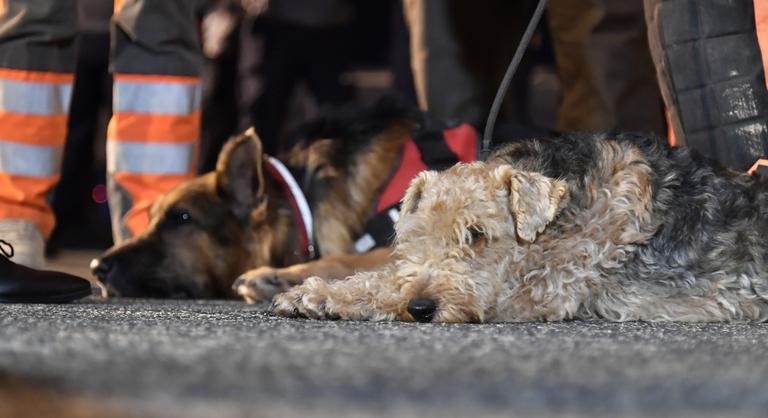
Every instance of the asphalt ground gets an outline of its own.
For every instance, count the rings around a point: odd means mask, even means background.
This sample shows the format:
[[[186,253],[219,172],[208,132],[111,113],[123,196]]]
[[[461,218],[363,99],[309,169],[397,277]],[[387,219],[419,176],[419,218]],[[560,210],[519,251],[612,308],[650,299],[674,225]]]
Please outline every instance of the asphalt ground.
[[[185,302],[138,300],[91,300],[65,305],[0,305],[0,417],[47,416],[269,417],[328,416],[355,417],[393,416],[414,417],[478,416],[521,417],[683,417],[768,417],[768,326],[739,324],[671,324],[582,322],[453,325],[398,323],[326,322],[278,318],[265,312],[265,306],[250,306],[237,302]]]

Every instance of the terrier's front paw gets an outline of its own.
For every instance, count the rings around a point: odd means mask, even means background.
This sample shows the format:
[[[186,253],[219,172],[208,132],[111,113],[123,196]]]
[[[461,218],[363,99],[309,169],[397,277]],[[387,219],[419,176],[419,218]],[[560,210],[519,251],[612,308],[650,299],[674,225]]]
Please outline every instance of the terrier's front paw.
[[[340,316],[332,308],[331,297],[327,283],[323,279],[316,277],[311,277],[305,281],[302,285],[297,286],[284,293],[278,294],[273,298],[273,302],[270,310],[277,314],[288,317],[303,317],[315,319],[340,319]]]
[[[270,301],[276,294],[288,291],[291,287],[289,280],[281,275],[278,269],[267,267],[262,267],[247,272],[240,276],[234,283],[232,287],[238,295],[242,296],[247,303],[255,303],[261,301]]]

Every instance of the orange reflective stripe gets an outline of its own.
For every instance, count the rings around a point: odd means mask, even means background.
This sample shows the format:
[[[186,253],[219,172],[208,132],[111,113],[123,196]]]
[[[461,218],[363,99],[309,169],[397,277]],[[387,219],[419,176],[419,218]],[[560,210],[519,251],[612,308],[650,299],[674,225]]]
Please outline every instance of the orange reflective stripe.
[[[137,113],[115,113],[109,123],[107,137],[111,140],[146,142],[185,143],[193,143],[198,141],[200,133],[200,110],[187,115],[160,115]]]
[[[55,218],[48,205],[46,197],[59,179],[58,175],[45,178],[34,178],[19,176],[13,176],[0,172],[0,219],[20,218],[30,220],[37,225],[44,237],[49,237],[55,225]]]
[[[74,82],[74,74],[70,73],[45,72],[39,71],[28,71],[4,68],[0,68],[0,78],[8,79],[12,80],[30,82],[61,84],[70,84]]]
[[[766,84],[768,87],[768,1],[764,0],[753,0],[754,5],[756,28],[756,32],[761,53],[764,71],[764,75],[766,78]]]
[[[136,82],[159,83],[188,84],[192,84],[201,83],[201,77],[187,76],[163,75],[132,74],[119,73],[114,75],[114,79],[118,81]]]
[[[151,206],[158,198],[167,193],[183,182],[193,177],[193,174],[181,176],[175,175],[140,175],[128,173],[115,173],[114,178],[120,185],[131,197],[133,202],[133,206],[126,214],[123,221],[131,232],[133,236],[136,236],[144,231],[149,223],[149,210]]]
[[[16,113],[0,112],[0,140],[3,140],[31,145],[61,146],[65,142],[67,130],[67,115],[64,114],[51,116],[37,115],[28,115]]]
[[[114,0],[114,7],[113,12],[116,13],[120,10],[123,4],[124,0]]]
[[[18,203],[23,203],[33,201],[38,198],[42,199],[40,207],[44,207],[45,196],[58,180],[59,176],[57,175],[44,178],[17,176],[13,176],[0,172],[0,199]],[[5,209],[3,204],[0,208]]]

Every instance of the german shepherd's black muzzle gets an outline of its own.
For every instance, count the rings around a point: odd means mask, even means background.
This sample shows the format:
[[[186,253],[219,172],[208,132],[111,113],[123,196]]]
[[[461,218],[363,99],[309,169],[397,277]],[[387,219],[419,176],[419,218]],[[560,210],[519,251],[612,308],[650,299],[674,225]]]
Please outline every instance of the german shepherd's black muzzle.
[[[106,285],[111,295],[126,297],[167,298],[194,298],[207,297],[206,292],[191,281],[179,281],[171,271],[163,271],[166,261],[162,246],[150,239],[142,239],[133,241],[112,249],[99,258],[93,259],[90,266],[93,275]]]

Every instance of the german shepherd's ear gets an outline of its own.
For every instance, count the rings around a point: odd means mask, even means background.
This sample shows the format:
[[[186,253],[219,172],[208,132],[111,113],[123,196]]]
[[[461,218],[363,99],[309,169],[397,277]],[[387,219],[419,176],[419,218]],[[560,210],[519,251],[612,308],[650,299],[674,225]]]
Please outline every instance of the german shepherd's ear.
[[[557,216],[567,203],[569,198],[567,182],[554,179],[537,173],[520,171],[508,165],[502,165],[496,169],[495,174],[497,178],[509,192],[509,210],[514,218],[517,237],[525,241],[532,242],[536,239],[537,234],[542,232],[549,223]]]
[[[264,184],[263,161],[264,157],[262,149],[262,144],[254,129],[250,128],[243,133],[229,140],[224,146],[217,162],[216,175],[217,189],[224,198],[231,199],[233,210],[237,216],[243,219],[248,217],[252,210],[264,200],[265,189]]]

